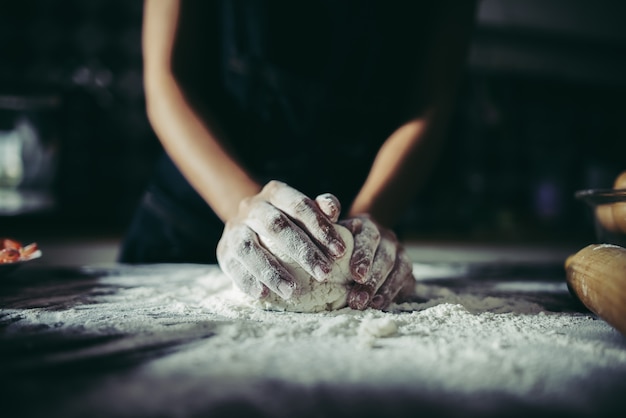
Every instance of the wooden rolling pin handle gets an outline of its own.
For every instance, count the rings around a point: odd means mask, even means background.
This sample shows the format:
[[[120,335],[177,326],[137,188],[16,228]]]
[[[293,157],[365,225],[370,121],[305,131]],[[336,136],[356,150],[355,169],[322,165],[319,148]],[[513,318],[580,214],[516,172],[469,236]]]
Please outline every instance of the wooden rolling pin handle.
[[[587,308],[614,327],[626,336],[626,249],[618,246],[605,244],[592,244],[582,249],[575,254],[567,258],[565,265],[567,283],[570,290]]]

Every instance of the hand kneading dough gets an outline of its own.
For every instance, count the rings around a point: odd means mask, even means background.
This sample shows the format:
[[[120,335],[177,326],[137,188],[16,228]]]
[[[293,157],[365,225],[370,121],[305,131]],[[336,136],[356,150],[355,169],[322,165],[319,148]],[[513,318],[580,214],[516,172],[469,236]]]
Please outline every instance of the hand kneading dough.
[[[297,285],[297,290],[292,298],[285,300],[273,292],[263,300],[254,300],[253,305],[268,310],[273,310],[299,312],[314,312],[339,309],[345,307],[347,303],[348,284],[351,280],[349,264],[353,249],[353,236],[345,227],[334,225],[346,245],[346,250],[344,256],[335,262],[328,280],[324,282],[319,282],[312,277],[304,270],[288,255],[283,253],[269,240],[260,237],[260,242],[282,261],[287,270],[293,274]]]

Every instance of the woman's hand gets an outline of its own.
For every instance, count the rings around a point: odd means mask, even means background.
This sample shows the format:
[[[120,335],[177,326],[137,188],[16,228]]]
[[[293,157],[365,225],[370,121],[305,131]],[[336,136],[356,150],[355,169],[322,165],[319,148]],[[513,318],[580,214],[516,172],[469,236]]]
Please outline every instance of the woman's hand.
[[[354,249],[350,261],[350,268],[355,282],[348,296],[348,304],[351,308],[362,310],[370,307],[376,309],[384,309],[397,299],[408,295],[413,292],[415,282],[412,273],[412,264],[393,232],[377,224],[368,215],[361,215],[344,220],[339,223],[349,229],[354,237]]]
[[[288,254],[308,273],[318,281],[326,280],[331,270],[334,259],[341,257],[346,252],[345,244],[333,226],[339,215],[340,209],[338,200],[333,195],[325,194],[313,200],[296,190],[281,182],[271,181],[257,195],[241,200],[237,216],[226,222],[224,231],[217,248],[217,256],[220,267],[235,283],[242,291],[255,298],[263,298],[271,291],[288,300],[297,290],[294,278],[278,259],[259,242],[259,236],[272,240],[284,253]]]

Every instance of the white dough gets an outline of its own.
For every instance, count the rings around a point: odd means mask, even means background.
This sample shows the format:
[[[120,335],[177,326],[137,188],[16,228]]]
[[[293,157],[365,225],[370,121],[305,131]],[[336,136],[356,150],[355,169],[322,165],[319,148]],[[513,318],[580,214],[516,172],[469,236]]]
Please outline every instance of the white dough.
[[[252,304],[266,310],[290,311],[295,312],[315,312],[340,309],[346,306],[348,289],[347,285],[350,281],[351,277],[349,262],[353,249],[353,237],[349,230],[339,225],[334,225],[346,245],[346,250],[344,256],[335,261],[329,279],[324,282],[318,282],[297,264],[288,254],[284,254],[275,244],[266,238],[260,237],[261,243],[280,259],[285,267],[294,276],[298,290],[292,298],[285,300],[273,292],[267,297],[262,300],[253,300]]]
[[[396,322],[392,319],[388,317],[381,318],[364,318],[361,323],[358,331],[359,335],[373,337],[375,338],[388,337],[395,335],[398,331],[398,326]]]

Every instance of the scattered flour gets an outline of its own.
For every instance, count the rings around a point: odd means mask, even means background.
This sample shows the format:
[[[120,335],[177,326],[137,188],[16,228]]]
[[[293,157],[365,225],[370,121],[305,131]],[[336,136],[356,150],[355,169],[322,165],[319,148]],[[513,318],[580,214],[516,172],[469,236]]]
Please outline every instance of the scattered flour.
[[[71,403],[76,412],[120,407],[115,413],[130,411],[163,416],[190,416],[198,402],[217,402],[235,395],[257,400],[258,382],[272,382],[273,389],[281,382],[294,387],[394,388],[412,393],[447,393],[481,400],[481,394],[497,394],[504,399],[523,399],[575,410],[587,406],[594,395],[590,388],[609,387],[609,377],[626,375],[626,339],[604,322],[588,314],[573,312],[551,312],[535,302],[516,297],[481,296],[462,288],[417,283],[417,293],[427,301],[394,305],[391,312],[352,310],[348,308],[312,313],[264,311],[242,302],[240,295],[216,266],[129,267],[113,275],[102,274],[91,288],[82,286],[80,298],[59,298],[39,307],[20,306],[19,301],[3,308],[2,324],[6,335],[30,329],[44,332],[83,335],[124,335],[128,337],[72,354],[87,357],[169,341],[177,344],[176,350],[144,362],[141,367],[91,389]],[[51,284],[42,284],[41,295],[73,294]],[[568,292],[563,283],[546,283],[546,289],[553,293]],[[265,397],[257,404],[266,407],[271,400]]]
[[[284,299],[272,292],[267,298],[260,300],[249,298],[242,294],[242,300],[246,300],[252,305],[271,310],[305,312],[316,312],[326,310],[334,310],[345,307],[347,302],[347,284],[351,276],[349,262],[353,247],[353,238],[351,233],[345,228],[339,225],[334,225],[346,245],[345,255],[334,263],[329,280],[322,282],[316,280],[288,255],[275,246],[268,238],[260,237],[261,243],[273,252],[283,263],[289,272],[294,276],[298,289],[295,295],[289,299]]]

